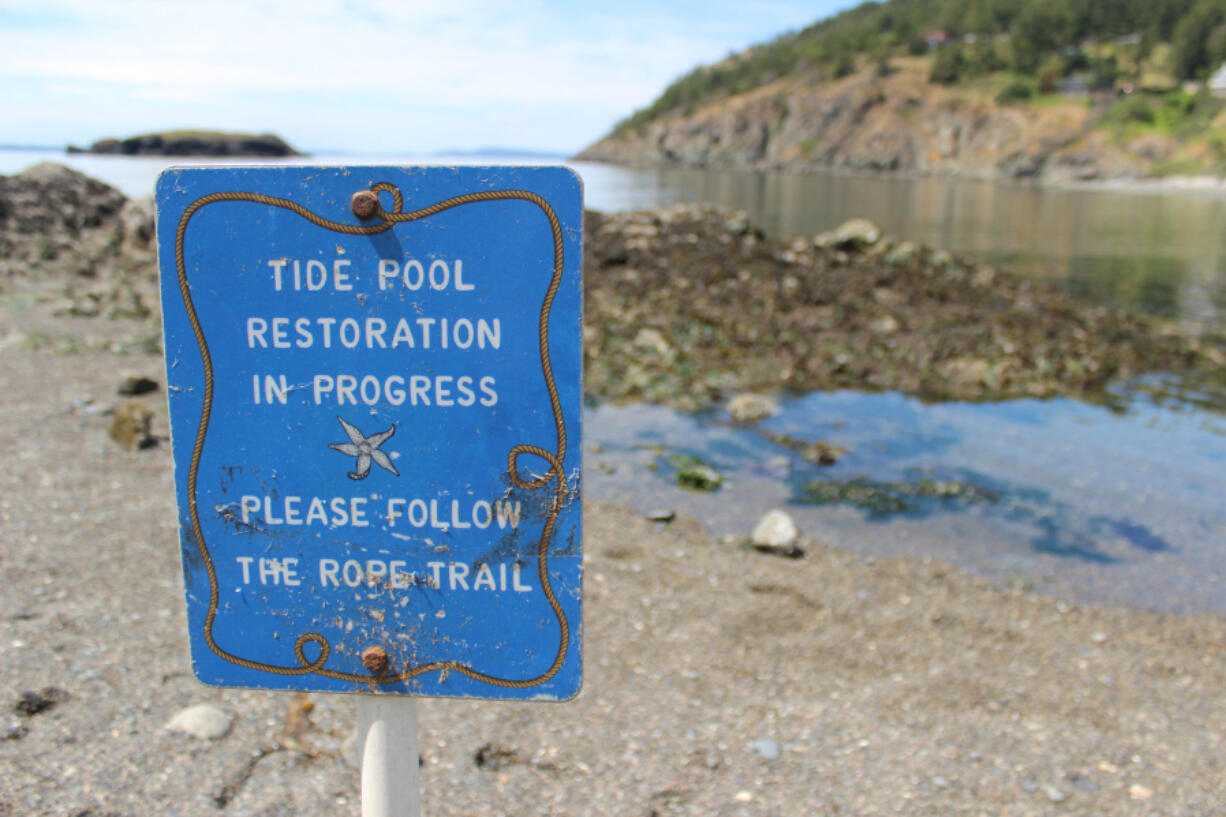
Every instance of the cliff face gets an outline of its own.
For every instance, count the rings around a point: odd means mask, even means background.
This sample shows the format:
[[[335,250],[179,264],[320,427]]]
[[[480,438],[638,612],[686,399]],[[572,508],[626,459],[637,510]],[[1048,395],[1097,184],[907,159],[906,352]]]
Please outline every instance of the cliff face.
[[[927,63],[922,60],[896,60],[899,70],[885,78],[863,73],[825,84],[793,79],[779,81],[742,95],[724,98],[687,113],[676,110],[636,130],[612,134],[582,151],[576,159],[634,164],[676,163],[691,166],[734,167],[779,167],[793,169],[850,169],[981,176],[1038,177],[1047,180],[1075,180],[1144,175],[1149,160],[1111,144],[1104,134],[1091,131],[1089,106],[1078,100],[1015,108],[996,104],[990,91],[932,85],[927,81]]]

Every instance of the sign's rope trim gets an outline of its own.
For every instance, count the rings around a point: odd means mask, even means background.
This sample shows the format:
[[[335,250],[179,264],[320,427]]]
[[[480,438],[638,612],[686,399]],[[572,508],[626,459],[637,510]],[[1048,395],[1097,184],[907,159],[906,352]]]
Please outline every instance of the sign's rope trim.
[[[454,672],[498,687],[527,688],[548,682],[563,666],[569,646],[570,625],[548,577],[548,549],[568,488],[563,465],[566,454],[566,429],[549,353],[548,326],[552,304],[561,283],[564,262],[562,229],[554,209],[541,195],[525,190],[485,191],[460,195],[414,211],[404,212],[401,190],[389,182],[379,182],[370,189],[376,193],[385,192],[393,197],[393,209],[388,213],[379,204],[373,217],[379,222],[365,225],[332,221],[291,200],[243,191],[220,192],[202,196],[187,207],[178,224],[175,243],[176,268],[180,290],[201,354],[204,372],[204,401],[188,474],[188,501],[193,533],[210,582],[210,600],[203,630],[207,645],[222,659],[253,670],[282,675],[314,675],[368,685],[403,682],[431,672]],[[538,332],[540,360],[554,418],[557,437],[557,453],[532,445],[515,445],[508,454],[508,473],[513,485],[524,490],[537,490],[556,480],[555,491],[537,549],[538,580],[559,625],[559,647],[551,665],[539,675],[525,679],[499,678],[454,661],[436,661],[407,668],[400,672],[373,676],[326,669],[332,646],[321,633],[304,633],[295,640],[294,650],[299,666],[283,666],[245,659],[222,648],[214,639],[213,628],[219,604],[219,581],[200,523],[197,496],[198,471],[212,408],[213,392],[213,369],[211,356],[191,295],[187,278],[184,247],[188,225],[192,217],[206,206],[220,202],[251,202],[288,210],[325,229],[349,235],[377,235],[393,228],[396,224],[416,221],[465,204],[519,199],[536,205],[546,215],[552,231],[554,250],[553,273],[540,312]],[[534,479],[524,479],[519,473],[518,458],[527,453],[549,462],[550,470]],[[318,645],[320,652],[315,660],[307,658],[304,647],[308,642]]]

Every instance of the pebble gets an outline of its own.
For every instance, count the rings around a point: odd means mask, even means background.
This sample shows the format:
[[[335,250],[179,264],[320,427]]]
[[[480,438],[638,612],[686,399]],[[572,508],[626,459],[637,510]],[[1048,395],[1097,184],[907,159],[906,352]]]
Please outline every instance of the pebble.
[[[910,241],[903,241],[894,247],[884,258],[885,263],[895,266],[900,266],[913,263],[919,253],[921,248],[916,244]]]
[[[24,691],[14,706],[14,711],[20,715],[31,716],[48,711],[69,698],[67,692],[57,687],[46,687],[37,692],[31,691]]]
[[[768,397],[753,393],[743,393],[735,396],[728,402],[728,411],[734,421],[739,422],[756,422],[767,418],[778,412],[778,405]]]
[[[715,491],[720,488],[724,480],[723,476],[713,468],[705,464],[697,463],[685,466],[678,471],[677,482],[681,487],[699,491]]]
[[[792,518],[787,512],[780,509],[774,509],[764,515],[752,532],[752,542],[755,547],[776,549],[792,547],[797,541],[799,534],[798,530]]]
[[[129,375],[122,380],[117,389],[117,394],[124,396],[135,396],[157,391],[159,384],[157,380],[140,375]]]
[[[233,716],[209,704],[197,704],[180,711],[166,725],[167,729],[183,732],[199,739],[216,740],[226,735],[232,726]]]
[[[1154,794],[1153,790],[1139,784],[1134,784],[1129,787],[1129,794],[1132,799],[1137,800],[1149,800]]]
[[[667,355],[672,349],[662,333],[658,329],[644,327],[640,329],[633,341],[634,346],[644,350],[651,351],[661,356]]]
[[[662,509],[659,508],[650,510],[645,514],[645,518],[650,521],[665,523],[671,522],[675,519],[676,513],[673,509]]]
[[[149,448],[156,444],[156,439],[151,434],[151,428],[153,413],[149,407],[137,401],[127,401],[116,407],[109,431],[111,437],[124,448],[131,450]]]
[[[813,243],[820,248],[831,248],[839,250],[856,250],[875,244],[881,237],[881,230],[871,221],[861,218],[854,218],[844,222],[840,227],[834,230],[822,233],[815,237]]]
[[[779,745],[775,740],[767,739],[761,739],[753,742],[752,747],[755,752],[764,759],[771,760],[777,759],[780,755],[780,749]]]
[[[1043,787],[1044,793],[1049,800],[1054,803],[1061,803],[1068,799],[1068,795],[1053,785],[1049,784],[1045,784]]]

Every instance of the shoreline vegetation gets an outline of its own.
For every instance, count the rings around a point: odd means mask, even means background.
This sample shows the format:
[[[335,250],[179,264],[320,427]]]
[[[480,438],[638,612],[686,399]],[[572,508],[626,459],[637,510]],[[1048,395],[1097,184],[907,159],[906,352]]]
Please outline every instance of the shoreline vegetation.
[[[195,156],[291,157],[303,155],[278,136],[270,133],[258,134],[204,130],[176,130],[136,135],[124,138],[105,138],[95,141],[88,147],[69,145],[65,151],[70,154],[82,154],[133,156],[151,155],[184,157]]]
[[[715,540],[692,518],[652,522],[623,507],[589,500],[584,506],[585,687],[575,702],[552,706],[432,699],[421,704],[422,787],[432,815],[566,813],[683,815],[774,814],[1209,814],[1223,802],[1221,711],[1226,704],[1226,618],[1084,606],[990,583],[928,558],[864,558],[805,530],[795,559]],[[9,613],[0,618],[0,695],[9,703],[0,748],[0,813],[41,815],[192,813],[329,815],[354,812],[360,793],[351,696],[204,688],[190,672],[157,318],[152,207],[67,168],[45,163],[0,181],[0,446],[0,519],[6,536],[0,591]],[[740,214],[700,206],[585,217],[589,387],[600,397],[687,404],[796,372],[794,383],[909,388],[898,355],[923,351],[970,395],[1039,388],[1079,394],[1098,378],[1145,367],[1220,365],[1221,345],[1108,312],[939,250],[893,241],[860,223],[815,239],[767,240]],[[1003,340],[1013,343],[1009,366],[953,361]],[[107,431],[122,420],[137,428],[128,447]]]

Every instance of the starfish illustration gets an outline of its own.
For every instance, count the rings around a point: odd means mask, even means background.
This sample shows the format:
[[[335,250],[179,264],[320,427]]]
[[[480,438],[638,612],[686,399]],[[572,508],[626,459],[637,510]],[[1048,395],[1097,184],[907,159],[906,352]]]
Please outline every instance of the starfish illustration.
[[[379,450],[379,446],[394,435],[396,428],[395,423],[388,430],[376,433],[366,437],[357,427],[338,417],[350,441],[349,443],[332,444],[328,447],[348,456],[357,457],[356,470],[347,474],[350,479],[357,480],[365,479],[369,475],[372,461],[397,476],[398,472],[387,453]]]

